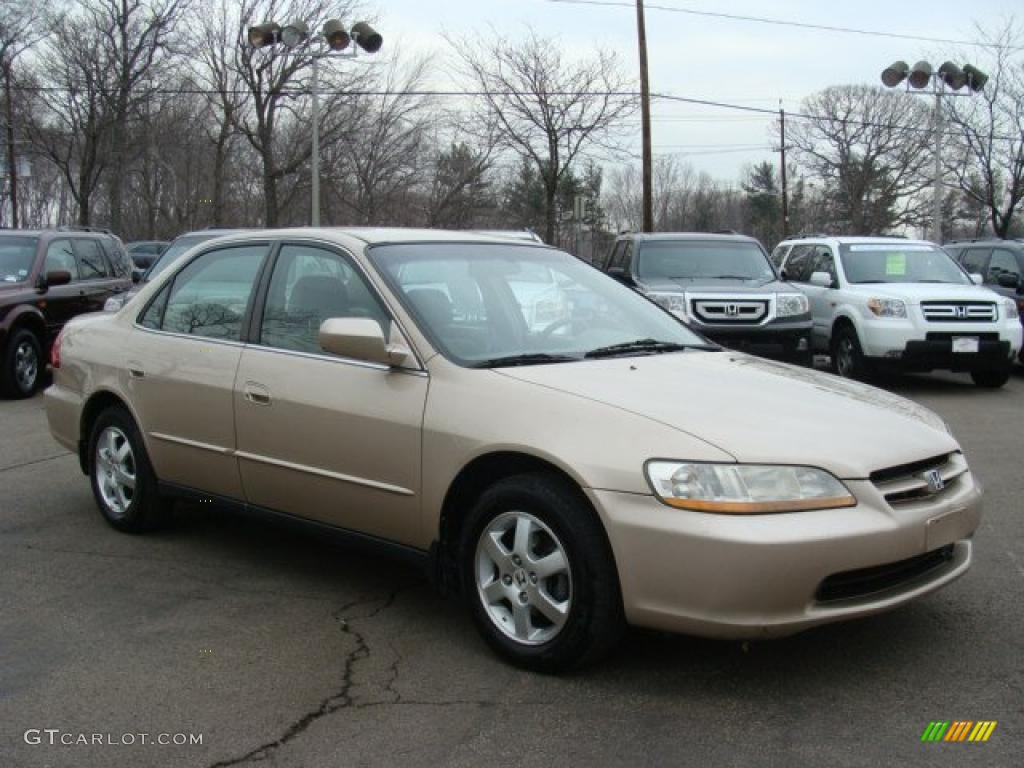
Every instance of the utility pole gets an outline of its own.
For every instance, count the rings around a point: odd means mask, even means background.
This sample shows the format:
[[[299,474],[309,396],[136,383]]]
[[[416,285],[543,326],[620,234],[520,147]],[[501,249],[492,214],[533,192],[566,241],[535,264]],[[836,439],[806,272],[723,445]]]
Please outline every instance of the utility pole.
[[[319,101],[319,63],[319,55],[312,56],[310,88],[312,101],[311,120],[312,135],[311,140],[311,226],[320,227],[320,168]]]
[[[12,229],[19,228],[18,209],[17,175],[14,134],[11,77],[11,67],[10,62],[4,62],[3,69],[6,108],[7,159],[12,211]]]
[[[636,0],[641,94],[642,149],[643,219],[642,231],[647,232],[654,232],[653,205],[652,152],[651,139],[650,96],[645,18],[643,0]]]
[[[934,116],[935,130],[933,197],[932,241],[938,244],[942,243],[942,213],[943,191],[942,155],[943,133],[942,94],[942,83],[935,83],[935,112]]]
[[[786,152],[785,117],[785,110],[780,106],[780,133],[781,197],[782,223],[782,239],[787,239],[789,232],[788,198],[787,181]]]

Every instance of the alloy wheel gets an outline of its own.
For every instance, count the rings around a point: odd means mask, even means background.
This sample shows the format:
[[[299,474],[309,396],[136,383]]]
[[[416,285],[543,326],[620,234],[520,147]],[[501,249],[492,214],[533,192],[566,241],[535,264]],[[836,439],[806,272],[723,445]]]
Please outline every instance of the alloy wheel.
[[[20,390],[27,393],[32,391],[36,383],[39,367],[38,355],[35,346],[26,338],[19,343],[14,353],[14,376]]]
[[[478,540],[475,565],[477,591],[485,612],[494,625],[508,637],[523,644],[540,645],[555,638],[567,623],[572,603],[572,587],[570,567],[564,546],[549,526],[533,515],[522,511],[510,511],[498,515],[484,528]]]
[[[107,426],[100,435],[96,445],[95,468],[97,475],[97,485],[104,504],[115,517],[123,516],[134,500],[136,484],[136,464],[130,441],[122,430],[114,426]]]

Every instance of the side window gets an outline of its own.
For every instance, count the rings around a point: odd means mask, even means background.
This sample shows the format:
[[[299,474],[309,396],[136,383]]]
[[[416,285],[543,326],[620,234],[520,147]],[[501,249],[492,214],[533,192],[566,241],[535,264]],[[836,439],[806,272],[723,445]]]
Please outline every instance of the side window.
[[[100,246],[96,240],[92,239],[79,238],[74,241],[74,247],[79,267],[79,273],[82,280],[99,279],[109,277],[112,273]]]
[[[175,276],[169,292],[161,326],[164,331],[235,341],[240,341],[242,323],[267,246],[260,244],[228,247],[206,252],[190,263]]]
[[[771,261],[777,269],[781,268],[784,259],[790,247],[790,246],[780,244],[776,247],[771,256]]]
[[[386,339],[390,332],[390,317],[360,273],[347,258],[336,252],[321,247],[292,244],[281,247],[270,283],[260,331],[260,343],[269,347],[313,353],[323,353],[318,340],[319,329],[324,320],[337,317],[361,317],[374,319],[379,323]]]
[[[990,249],[984,248],[968,248],[964,253],[961,260],[962,265],[968,273],[977,274],[984,274],[989,260]]]
[[[628,241],[623,253],[621,266],[627,275],[631,274],[634,257],[636,250],[636,245],[634,241]]]
[[[51,242],[47,249],[44,265],[44,272],[64,270],[70,273],[73,281],[77,281],[79,277],[79,271],[70,239],[59,239]]]
[[[115,275],[126,276],[130,275],[131,269],[130,259],[126,251],[120,241],[116,240],[112,237],[107,237],[100,240],[101,245],[109,263],[113,266],[113,271]]]
[[[797,282],[808,282],[813,266],[814,246],[808,245],[799,245],[794,247],[785,263],[786,278],[790,281]]]
[[[999,275],[1006,273],[1020,275],[1018,264],[1015,255],[1010,251],[998,248],[993,250],[985,281],[991,283],[997,283]]]
[[[143,313],[138,318],[138,323],[144,327],[152,329],[161,329],[169,294],[172,286],[169,281],[160,291],[157,296],[149,305]]]
[[[834,257],[831,251],[828,247],[821,246],[817,250],[813,265],[812,272],[824,272],[828,273],[832,280],[834,286],[837,282],[837,277]]]
[[[626,246],[626,241],[623,240],[616,243],[613,250],[603,267],[606,270],[611,267],[616,266],[621,266],[622,259]]]

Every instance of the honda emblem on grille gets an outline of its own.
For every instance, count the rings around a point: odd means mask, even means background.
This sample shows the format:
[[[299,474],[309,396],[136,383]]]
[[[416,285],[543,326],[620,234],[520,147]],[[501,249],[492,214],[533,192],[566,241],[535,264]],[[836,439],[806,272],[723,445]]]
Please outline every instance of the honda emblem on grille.
[[[968,308],[965,306],[954,306],[955,314],[956,318],[961,319],[965,319],[968,314]]]
[[[924,473],[924,478],[928,485],[930,493],[937,493],[944,489],[944,481],[940,472],[935,468]]]
[[[727,304],[725,308],[726,315],[731,317],[735,317],[739,315],[740,307],[736,304]]]

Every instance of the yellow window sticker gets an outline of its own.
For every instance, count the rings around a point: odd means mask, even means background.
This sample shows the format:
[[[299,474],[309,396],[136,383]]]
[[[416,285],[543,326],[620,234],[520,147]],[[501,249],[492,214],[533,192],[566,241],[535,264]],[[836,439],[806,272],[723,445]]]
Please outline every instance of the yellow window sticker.
[[[901,252],[887,253],[886,258],[886,276],[905,276],[907,271],[906,266],[906,254]]]

